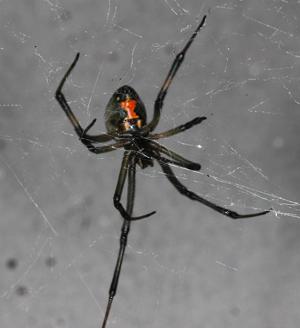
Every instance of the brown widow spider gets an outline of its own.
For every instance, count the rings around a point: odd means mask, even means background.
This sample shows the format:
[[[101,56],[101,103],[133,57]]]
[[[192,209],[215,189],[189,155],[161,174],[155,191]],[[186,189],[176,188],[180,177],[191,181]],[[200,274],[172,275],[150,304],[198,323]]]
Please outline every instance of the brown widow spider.
[[[271,212],[268,210],[250,214],[240,214],[212,203],[189,190],[178,180],[169,164],[197,171],[201,168],[200,164],[188,160],[154,141],[155,140],[172,136],[187,130],[206,119],[206,117],[198,117],[184,124],[164,132],[152,134],[160,119],[161,110],[170,85],[182,63],[186,53],[196,37],[199,31],[204,25],[206,18],[206,14],[187,42],[182,51],[177,54],[155,101],[153,118],[147,125],[146,110],[141,98],[132,87],[125,85],[119,88],[112,96],[105,109],[105,121],[107,133],[98,135],[91,135],[87,133],[95,123],[96,118],[84,129],[83,129],[67,102],[62,91],[65,82],[79,59],[79,52],[62,79],[55,94],[57,100],[73,126],[81,142],[92,152],[96,154],[108,152],[120,148],[125,148],[116,188],[113,199],[114,205],[124,219],[121,231],[119,251],[110,288],[108,301],[102,327],[105,328],[113,300],[116,293],[128,236],[130,229],[131,221],[143,219],[153,215],[155,211],[139,216],[132,217],[135,193],[135,185],[136,165],[143,169],[154,165],[154,159],[158,162],[168,180],[180,193],[189,198],[205,205],[220,213],[233,219],[240,219],[259,216]],[[121,202],[121,198],[126,178],[128,178],[127,204],[125,209]],[[109,145],[98,147],[94,146],[95,143],[102,143],[112,140],[116,141]]]

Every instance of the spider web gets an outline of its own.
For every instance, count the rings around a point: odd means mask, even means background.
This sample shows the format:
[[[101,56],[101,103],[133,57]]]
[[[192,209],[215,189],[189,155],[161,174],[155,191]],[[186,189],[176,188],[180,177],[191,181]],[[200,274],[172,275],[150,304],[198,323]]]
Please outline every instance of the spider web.
[[[137,215],[157,209],[157,214],[151,218],[133,224],[119,285],[108,327],[298,327],[299,318],[299,269],[298,250],[300,245],[299,178],[299,65],[300,61],[299,32],[300,1],[220,1],[164,0],[152,2],[144,0],[66,1],[49,0],[26,2],[1,0],[0,5],[0,31],[1,93],[0,101],[1,131],[0,135],[1,221],[0,327],[98,327],[106,305],[108,290],[117,254],[121,223],[118,212],[113,208],[112,200],[123,150],[97,156],[89,153],[79,141],[54,98],[54,91],[76,52],[81,51],[81,57],[71,77],[65,85],[64,92],[72,108],[84,127],[96,116],[95,133],[104,132],[103,111],[110,96],[120,85],[129,84],[135,88],[145,102],[150,119],[154,100],[176,53],[180,50],[204,14],[208,13],[206,25],[193,44],[170,89],[157,131],[163,131],[199,116],[207,116],[208,120],[182,134],[162,141],[165,146],[202,165],[202,171],[193,172],[175,167],[176,176],[190,189],[213,202],[241,213],[249,213],[271,208],[273,212],[263,217],[234,222],[209,209],[178,194],[163,175],[158,165],[153,168],[137,172],[137,195],[135,210]]]

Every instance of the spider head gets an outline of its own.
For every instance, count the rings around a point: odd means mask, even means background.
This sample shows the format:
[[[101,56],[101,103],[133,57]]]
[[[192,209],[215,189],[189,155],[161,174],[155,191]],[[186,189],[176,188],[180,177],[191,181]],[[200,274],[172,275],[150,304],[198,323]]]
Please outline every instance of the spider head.
[[[105,114],[105,120],[107,132],[111,134],[123,132],[137,131],[143,127],[146,123],[146,112],[145,107],[143,103],[137,93],[132,87],[126,85],[121,87],[113,94],[108,103],[106,107]]]

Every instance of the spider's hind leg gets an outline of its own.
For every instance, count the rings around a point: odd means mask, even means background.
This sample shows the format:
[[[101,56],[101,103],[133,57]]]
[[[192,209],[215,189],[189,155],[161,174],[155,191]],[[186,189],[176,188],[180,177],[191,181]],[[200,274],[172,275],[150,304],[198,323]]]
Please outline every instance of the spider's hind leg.
[[[149,132],[153,131],[156,127],[160,119],[161,112],[164,102],[166,96],[169,88],[177,72],[184,60],[186,53],[191,45],[195,39],[201,28],[205,25],[206,15],[204,15],[201,21],[193,33],[188,40],[184,47],[176,56],[174,60],[162,86],[159,92],[155,101],[154,108],[154,112],[152,120],[146,127],[144,130]]]
[[[154,134],[149,135],[149,139],[153,140],[157,140],[157,139],[169,137],[185,131],[191,128],[197,124],[199,124],[203,121],[207,119],[207,117],[197,117],[192,120],[187,122],[188,123],[183,124],[169,130],[162,132]]]

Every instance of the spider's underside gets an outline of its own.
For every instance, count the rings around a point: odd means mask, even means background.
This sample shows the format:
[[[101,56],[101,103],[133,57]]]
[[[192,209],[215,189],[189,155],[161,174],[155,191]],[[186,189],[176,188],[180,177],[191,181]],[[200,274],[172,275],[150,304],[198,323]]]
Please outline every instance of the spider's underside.
[[[120,148],[125,149],[114,197],[114,205],[118,210],[123,218],[120,240],[120,246],[117,261],[109,291],[109,297],[102,328],[105,328],[108,318],[113,299],[116,293],[128,236],[130,229],[131,221],[143,219],[153,215],[155,211],[144,215],[132,217],[134,202],[136,164],[143,169],[153,165],[156,160],[161,167],[166,177],[175,188],[186,197],[199,202],[228,217],[235,219],[254,217],[266,214],[270,210],[243,215],[217,205],[201,197],[188,189],[178,180],[170,166],[172,164],[192,170],[200,170],[201,165],[188,160],[158,143],[155,140],[175,135],[184,131],[203,121],[207,117],[198,117],[182,125],[161,133],[152,133],[159,122],[161,111],[168,89],[184,59],[186,53],[200,30],[204,26],[206,15],[202,20],[184,47],[182,51],[178,53],[160,90],[154,104],[154,114],[151,121],[147,124],[146,110],[142,101],[134,89],[129,86],[122,86],[113,94],[106,107],[105,118],[107,133],[98,135],[91,135],[87,133],[95,123],[95,118],[84,130],[68,104],[62,91],[65,82],[79,59],[79,52],[62,79],[56,91],[56,98],[73,126],[81,142],[92,152],[96,154],[108,152]],[[128,189],[126,210],[121,202],[121,198],[126,177],[128,181]],[[114,143],[98,147],[93,144],[113,141]]]

